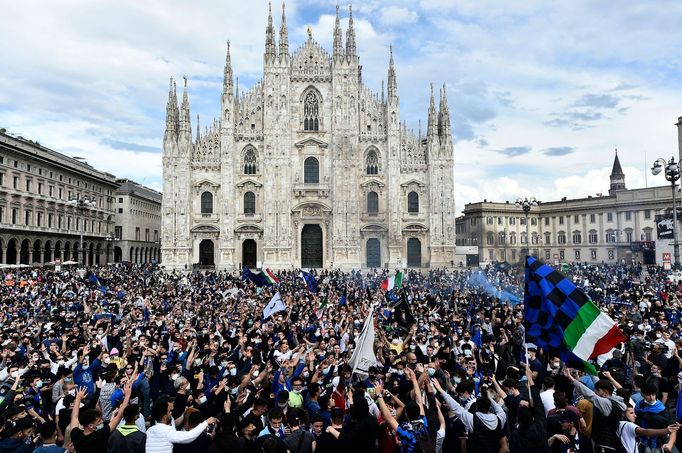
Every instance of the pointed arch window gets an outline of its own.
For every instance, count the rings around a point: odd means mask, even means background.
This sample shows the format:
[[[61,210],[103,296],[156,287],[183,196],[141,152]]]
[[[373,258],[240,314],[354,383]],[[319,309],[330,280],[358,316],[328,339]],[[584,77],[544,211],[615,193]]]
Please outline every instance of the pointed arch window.
[[[408,194],[408,213],[419,213],[419,195],[415,192],[413,191]]]
[[[249,191],[244,194],[244,214],[251,215],[255,214],[256,210],[256,198],[254,193]]]
[[[371,214],[377,214],[379,211],[379,206],[378,195],[376,192],[372,191],[367,194],[367,212]]]
[[[304,162],[304,184],[319,184],[319,164],[318,160],[314,157],[307,157]]]
[[[366,175],[377,175],[378,173],[379,165],[377,153],[376,151],[372,149],[367,153],[366,164]]]
[[[213,196],[211,192],[206,191],[201,194],[201,214],[213,214]]]
[[[318,131],[320,123],[319,118],[319,101],[317,97],[313,91],[309,91],[306,95],[304,99],[304,131]]]
[[[244,174],[253,175],[257,173],[257,159],[255,151],[252,148],[246,151],[244,158]]]

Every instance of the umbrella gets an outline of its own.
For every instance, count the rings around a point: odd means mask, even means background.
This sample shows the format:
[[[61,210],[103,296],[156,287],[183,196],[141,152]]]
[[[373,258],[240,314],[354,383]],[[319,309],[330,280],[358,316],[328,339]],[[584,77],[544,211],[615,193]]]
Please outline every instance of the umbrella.
[[[78,263],[77,261],[69,260],[62,263],[64,265],[77,265]]]

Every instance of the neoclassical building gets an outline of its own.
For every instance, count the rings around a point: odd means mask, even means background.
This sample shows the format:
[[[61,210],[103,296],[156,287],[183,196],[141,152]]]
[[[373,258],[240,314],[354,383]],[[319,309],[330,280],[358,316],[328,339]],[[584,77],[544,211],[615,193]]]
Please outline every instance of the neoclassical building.
[[[171,79],[163,147],[163,195],[161,249],[166,268],[189,268],[196,264],[231,270],[244,265],[283,269],[295,267],[339,267],[344,269],[374,267],[432,267],[453,266],[455,248],[454,167],[450,118],[445,91],[441,90],[438,110],[432,87],[426,132],[414,134],[402,123],[393,53],[388,54],[387,94],[374,92],[363,83],[351,13],[344,43],[338,7],[331,54],[315,41],[309,28],[307,40],[290,52],[284,7],[277,40],[271,12],[266,27],[263,78],[244,92],[234,80],[228,43],[219,116],[201,131],[197,121],[193,135],[187,79],[179,106],[174,83]]]
[[[39,266],[59,260],[63,261],[71,260],[90,265],[104,264],[113,258],[113,198],[117,185],[115,177],[108,173],[97,170],[82,160],[64,155],[30,140],[9,135],[3,131],[0,135],[0,264],[15,265],[19,264]],[[77,198],[94,200],[94,204],[81,210],[68,202]],[[83,234],[82,249],[80,238]]]

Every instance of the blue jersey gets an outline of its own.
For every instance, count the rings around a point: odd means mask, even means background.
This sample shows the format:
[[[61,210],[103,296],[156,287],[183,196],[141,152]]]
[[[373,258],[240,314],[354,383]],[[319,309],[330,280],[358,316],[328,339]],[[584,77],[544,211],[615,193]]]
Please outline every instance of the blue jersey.
[[[417,444],[419,436],[428,436],[427,431],[428,425],[426,417],[422,416],[419,420],[401,425],[397,428],[396,432],[401,442],[401,453],[415,453]]]

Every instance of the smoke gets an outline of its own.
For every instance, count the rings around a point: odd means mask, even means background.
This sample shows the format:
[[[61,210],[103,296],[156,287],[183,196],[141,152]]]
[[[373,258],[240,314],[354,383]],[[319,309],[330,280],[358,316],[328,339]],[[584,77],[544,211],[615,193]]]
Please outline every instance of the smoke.
[[[513,305],[519,304],[519,298],[507,288],[500,290],[488,280],[485,273],[480,269],[475,269],[472,273],[468,280],[468,285],[479,289],[483,291],[491,297],[500,299],[502,301],[508,300]]]

